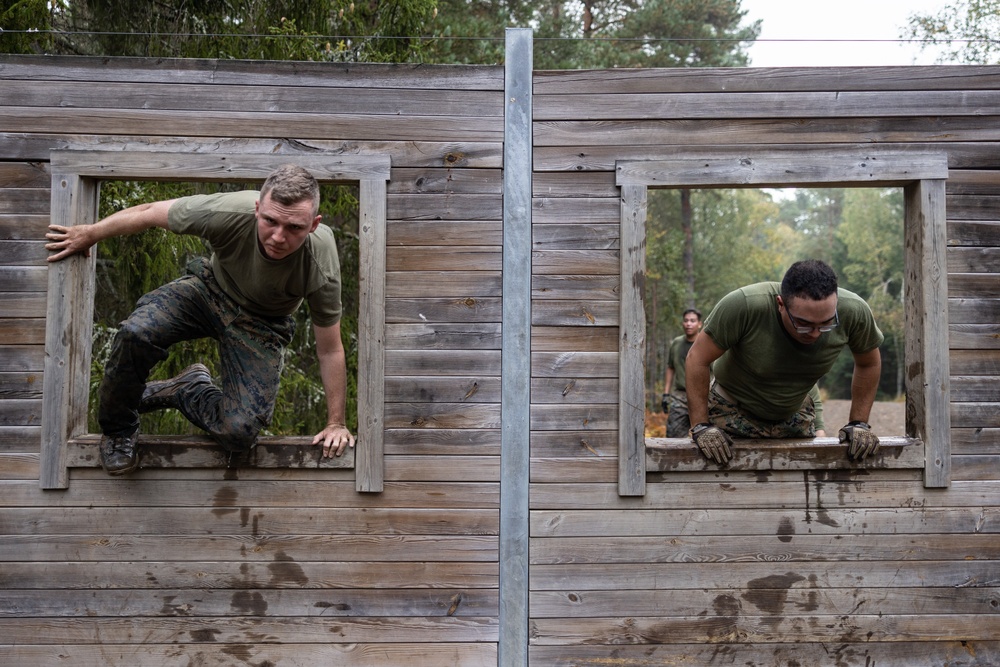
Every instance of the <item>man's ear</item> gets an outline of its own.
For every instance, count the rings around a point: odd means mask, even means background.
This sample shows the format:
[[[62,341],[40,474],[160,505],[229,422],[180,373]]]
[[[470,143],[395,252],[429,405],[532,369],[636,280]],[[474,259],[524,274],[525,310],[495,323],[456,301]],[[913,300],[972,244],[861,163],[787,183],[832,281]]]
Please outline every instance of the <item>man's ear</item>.
[[[318,227],[322,220],[322,215],[316,215],[313,221],[310,229],[310,233],[314,232]]]

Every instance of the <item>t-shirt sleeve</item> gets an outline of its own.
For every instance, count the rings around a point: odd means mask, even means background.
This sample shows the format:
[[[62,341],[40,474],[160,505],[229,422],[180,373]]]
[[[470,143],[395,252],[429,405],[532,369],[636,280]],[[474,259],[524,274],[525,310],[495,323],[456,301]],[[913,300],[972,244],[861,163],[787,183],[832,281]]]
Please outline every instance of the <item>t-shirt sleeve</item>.
[[[747,323],[748,311],[746,297],[741,290],[735,290],[722,298],[716,305],[706,319],[703,329],[712,339],[719,348],[726,350],[738,343],[743,334]]]
[[[877,325],[870,307],[864,300],[859,297],[851,300],[851,306],[852,310],[850,328],[848,332],[848,345],[853,353],[864,353],[880,346],[884,340],[884,336]]]
[[[196,235],[206,239],[214,246],[220,246],[230,241],[233,234],[248,215],[254,215],[254,204],[257,200],[258,193],[254,191],[241,191],[243,192],[197,195],[180,198],[171,205],[168,214],[168,228],[175,233]]]

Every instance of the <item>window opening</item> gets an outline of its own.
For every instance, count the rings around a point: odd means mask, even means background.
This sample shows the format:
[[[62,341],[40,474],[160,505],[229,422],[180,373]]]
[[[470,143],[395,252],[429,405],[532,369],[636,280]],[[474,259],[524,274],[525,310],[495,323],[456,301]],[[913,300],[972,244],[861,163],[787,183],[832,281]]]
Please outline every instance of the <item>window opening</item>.
[[[342,270],[358,276],[356,334],[354,341],[345,340],[345,348],[356,342],[358,372],[348,378],[357,382],[357,445],[353,455],[357,491],[381,492],[384,478],[382,455],[383,450],[384,372],[385,199],[390,167],[388,155],[354,156],[231,154],[62,150],[52,152],[52,218],[67,226],[96,222],[100,182],[142,180],[238,183],[261,183],[275,167],[291,161],[308,169],[320,183],[356,186],[358,223],[356,268],[342,265]],[[68,467],[91,464],[85,455],[75,460],[69,445],[74,438],[86,440],[90,382],[96,254],[88,258],[77,256],[50,264],[46,324],[46,359],[43,388],[46,399],[43,410],[40,485],[44,490],[68,487]],[[311,435],[280,449],[255,448],[257,465],[272,467],[316,467],[304,453],[311,450]],[[217,456],[221,449],[214,455],[201,455],[185,467],[224,466],[229,458]],[[346,467],[342,456],[339,464],[324,467]]]

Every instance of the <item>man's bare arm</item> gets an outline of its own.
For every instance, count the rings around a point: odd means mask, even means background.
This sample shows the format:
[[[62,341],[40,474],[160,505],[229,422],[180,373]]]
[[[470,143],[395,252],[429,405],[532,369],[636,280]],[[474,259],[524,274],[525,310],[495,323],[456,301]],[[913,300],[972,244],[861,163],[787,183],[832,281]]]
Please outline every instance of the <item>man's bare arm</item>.
[[[852,380],[852,394],[850,414],[850,421],[857,421],[868,422],[877,391],[881,372],[881,356],[878,347],[864,353],[854,353],[854,370]]]
[[[74,254],[89,256],[90,248],[102,240],[114,237],[134,234],[153,227],[168,228],[168,210],[175,200],[166,200],[142,204],[119,211],[91,225],[79,225],[68,227],[56,224],[50,224],[47,239],[46,249],[54,253],[47,258],[49,262],[59,261]]]
[[[326,427],[313,438],[313,445],[322,444],[324,457],[340,456],[346,447],[354,447],[355,439],[346,426],[346,354],[342,343],[340,322],[328,327],[314,326],[317,354],[327,403],[328,419]]]
[[[709,386],[711,373],[710,364],[723,355],[725,350],[719,347],[710,336],[701,331],[697,336],[686,358],[685,364],[686,372],[686,385],[690,423],[694,425],[708,421],[708,404]]]

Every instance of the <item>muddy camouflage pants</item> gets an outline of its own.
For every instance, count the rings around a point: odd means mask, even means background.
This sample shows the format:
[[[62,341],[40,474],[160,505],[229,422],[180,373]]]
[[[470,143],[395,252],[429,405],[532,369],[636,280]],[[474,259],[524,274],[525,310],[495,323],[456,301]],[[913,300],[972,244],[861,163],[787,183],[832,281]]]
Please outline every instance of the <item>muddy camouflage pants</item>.
[[[669,408],[666,427],[666,437],[679,438],[687,437],[691,427],[688,411],[687,395],[685,390],[676,390],[667,397]]]
[[[779,421],[763,420],[744,410],[735,402],[722,394],[714,382],[709,393],[708,410],[708,419],[715,426],[736,437],[755,438],[774,438],[815,437],[815,408],[812,398],[807,395],[798,411],[787,420]]]
[[[181,341],[209,337],[218,340],[221,367],[221,387],[211,383],[192,384],[182,388],[177,395],[182,414],[231,451],[245,451],[252,447],[260,430],[269,425],[274,409],[283,361],[282,352],[294,334],[295,322],[291,316],[267,317],[246,312],[219,287],[206,258],[198,258],[188,265],[187,274],[143,296],[132,314],[122,323],[113,341],[111,353],[100,388],[99,422],[105,435],[132,434],[139,426],[138,408],[148,375],[153,366],[167,357],[170,346]]]

